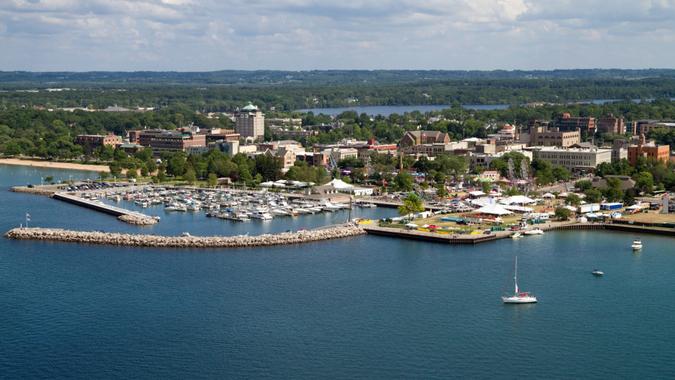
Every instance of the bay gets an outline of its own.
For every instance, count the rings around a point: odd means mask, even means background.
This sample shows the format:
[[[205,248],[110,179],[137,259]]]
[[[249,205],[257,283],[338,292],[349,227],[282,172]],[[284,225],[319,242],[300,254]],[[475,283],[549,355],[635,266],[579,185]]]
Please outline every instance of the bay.
[[[453,246],[369,236],[302,245],[253,249],[150,249],[0,240],[0,372],[3,378],[351,378],[601,378],[674,377],[672,342],[675,338],[675,252],[672,238],[638,234],[645,246],[641,254],[632,254],[629,245],[635,235],[590,231],[570,231],[471,246]],[[198,215],[164,216],[154,231],[125,225],[114,218],[50,199],[5,191],[10,185],[39,182],[40,176],[95,176],[87,173],[0,166],[0,228],[3,232],[23,221],[24,212],[30,211],[34,224],[68,228],[159,233],[201,232],[235,234],[248,227],[252,233],[308,227],[333,220],[299,220],[297,225],[251,223],[236,225]],[[520,285],[538,296],[541,303],[524,307],[503,306],[499,295],[510,290],[514,255],[519,255]],[[605,271],[605,278],[594,278],[590,273],[595,267]],[[395,210],[375,209],[384,214]]]

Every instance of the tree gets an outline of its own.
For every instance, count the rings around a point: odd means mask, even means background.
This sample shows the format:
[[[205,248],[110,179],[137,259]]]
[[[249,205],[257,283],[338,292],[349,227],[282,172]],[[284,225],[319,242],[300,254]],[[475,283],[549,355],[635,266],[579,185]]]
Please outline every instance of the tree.
[[[576,194],[570,193],[566,198],[566,203],[570,205],[577,206],[579,206],[581,203],[581,198]]]
[[[218,182],[218,178],[216,174],[215,173],[211,173],[208,175],[207,182],[208,186],[210,187],[214,187],[216,186]]]
[[[424,205],[422,200],[417,194],[413,193],[409,193],[403,200],[403,205],[399,206],[398,211],[400,215],[405,216],[416,213],[424,211]]]
[[[575,187],[581,191],[584,192],[592,188],[592,182],[589,180],[580,180],[575,183]]]
[[[555,179],[559,181],[566,181],[570,179],[571,175],[570,171],[564,167],[559,165],[553,166],[552,173],[552,174]]]
[[[606,178],[607,188],[603,192],[604,197],[610,202],[614,202],[622,200],[624,195],[623,191],[621,188],[621,181],[616,178]]]
[[[414,184],[413,177],[409,173],[403,172],[399,172],[394,178],[394,187],[399,191],[404,191],[408,192],[413,190]]]
[[[185,172],[184,176],[183,174],[183,179],[190,184],[194,184],[194,183],[196,180],[196,172],[190,166]]]
[[[649,172],[642,171],[634,176],[635,184],[635,188],[642,192],[649,193],[653,190],[654,184],[654,180],[653,175]]]
[[[557,207],[555,210],[555,217],[559,220],[568,220],[571,215],[571,211],[568,209],[564,207]]]
[[[589,203],[597,203],[601,201],[602,199],[602,193],[597,189],[592,188],[590,189],[589,189],[584,192],[585,196],[585,201]]]
[[[441,198],[445,198],[449,195],[448,192],[444,183],[439,183],[436,188],[437,191],[436,192],[437,196]]]

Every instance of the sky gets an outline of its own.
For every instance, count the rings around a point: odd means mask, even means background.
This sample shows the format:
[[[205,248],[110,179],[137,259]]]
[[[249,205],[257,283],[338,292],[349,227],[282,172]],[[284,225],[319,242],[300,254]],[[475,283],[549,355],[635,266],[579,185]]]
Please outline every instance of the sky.
[[[205,71],[229,69],[268,69],[291,70],[334,69],[458,69],[464,70],[606,68],[675,68],[675,0],[341,0],[337,1],[295,0],[0,0],[0,70],[55,71],[139,71]]]

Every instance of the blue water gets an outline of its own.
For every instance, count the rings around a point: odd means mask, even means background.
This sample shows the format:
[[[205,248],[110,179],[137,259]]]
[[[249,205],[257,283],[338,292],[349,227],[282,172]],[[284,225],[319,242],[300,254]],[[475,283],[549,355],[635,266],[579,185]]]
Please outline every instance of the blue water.
[[[365,106],[343,107],[319,108],[299,109],[298,112],[312,112],[315,114],[323,114],[332,116],[336,116],[347,111],[354,111],[358,114],[365,113],[372,116],[381,115],[387,117],[394,113],[402,115],[407,112],[419,111],[423,113],[451,108],[451,105],[409,105],[407,106]],[[501,110],[508,109],[510,106],[506,104],[494,104],[490,105],[478,104],[467,104],[461,106],[466,109],[477,110]]]
[[[506,240],[474,246],[452,246],[369,236],[303,245],[257,249],[178,250],[125,248],[0,240],[0,373],[2,378],[285,378],[302,379],[331,378],[657,378],[674,377],[672,342],[675,338],[675,239],[649,235],[641,236],[646,249],[640,254],[632,254],[629,248],[633,235],[593,231],[550,233],[517,241]],[[0,226],[3,231],[19,223],[29,209],[36,224],[79,228],[147,230],[124,225],[113,218],[42,197],[5,192],[10,184],[32,182],[51,171],[0,166]],[[523,307],[502,306],[499,296],[510,289],[514,254],[518,254],[522,287],[537,294],[541,303]],[[186,219],[177,227],[158,227],[167,232],[189,230],[199,221]],[[589,272],[596,267],[605,271],[605,278],[594,278]]]

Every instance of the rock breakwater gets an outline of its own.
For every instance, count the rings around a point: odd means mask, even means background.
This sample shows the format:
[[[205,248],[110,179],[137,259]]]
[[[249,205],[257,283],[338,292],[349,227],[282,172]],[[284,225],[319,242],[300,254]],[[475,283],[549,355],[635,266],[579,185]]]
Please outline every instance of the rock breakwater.
[[[349,224],[320,229],[289,232],[275,234],[267,234],[255,236],[229,236],[225,237],[213,236],[208,237],[194,236],[166,236],[82,231],[48,228],[16,228],[9,231],[4,235],[9,239],[54,241],[106,245],[146,247],[197,248],[222,248],[253,247],[296,244],[333,239],[345,238],[365,234],[364,230],[356,226]]]

